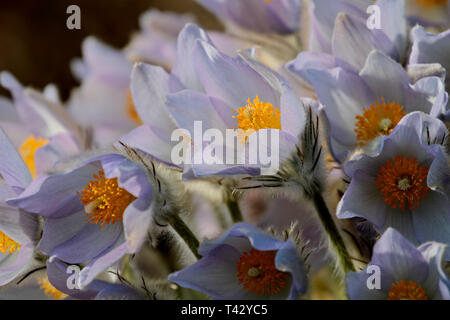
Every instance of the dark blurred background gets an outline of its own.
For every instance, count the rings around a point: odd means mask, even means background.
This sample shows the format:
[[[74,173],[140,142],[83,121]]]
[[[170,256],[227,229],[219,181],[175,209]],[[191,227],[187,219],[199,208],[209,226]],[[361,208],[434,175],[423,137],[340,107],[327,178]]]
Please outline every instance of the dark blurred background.
[[[11,72],[25,85],[40,88],[51,82],[56,84],[60,87],[63,99],[67,98],[72,87],[78,84],[70,72],[69,64],[72,58],[81,56],[81,42],[87,35],[94,35],[114,46],[120,48],[127,44],[132,32],[139,29],[138,18],[141,13],[150,8],[156,8],[162,11],[172,11],[180,13],[189,12],[196,17],[201,26],[212,29],[219,29],[220,25],[213,15],[206,11],[192,0],[20,0],[0,0],[0,70],[7,70]],[[67,7],[73,4],[78,5],[81,10],[81,30],[69,30],[66,26],[66,20],[70,15],[66,13]],[[6,90],[0,87],[0,95],[10,96]]]

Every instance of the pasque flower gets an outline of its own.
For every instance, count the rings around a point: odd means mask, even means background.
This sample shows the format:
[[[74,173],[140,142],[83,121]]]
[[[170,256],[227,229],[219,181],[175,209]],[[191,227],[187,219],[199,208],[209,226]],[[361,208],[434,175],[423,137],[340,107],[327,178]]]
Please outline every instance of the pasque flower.
[[[396,230],[389,227],[375,244],[371,261],[365,269],[359,272],[352,272],[347,275],[347,291],[350,299],[371,300],[419,300],[450,299],[450,283],[442,268],[443,258],[446,249],[446,245],[436,242],[428,242],[421,245],[417,248]]]
[[[31,174],[28,168],[14,147],[12,143],[0,127],[0,285],[5,285],[23,273],[27,271],[33,260],[36,245],[39,240],[39,225],[37,217],[29,213],[10,206],[6,203],[7,199],[19,195],[28,185],[32,180]]]
[[[144,170],[122,155],[107,153],[82,159],[67,167],[63,171],[39,176],[20,195],[8,200],[10,205],[45,217],[44,231],[39,246],[40,251],[53,259],[59,259],[70,264],[87,263],[80,274],[80,286],[84,287],[98,274],[119,260],[124,254],[137,252],[147,235],[147,229],[150,219],[150,208],[152,201],[152,188]]]
[[[132,65],[123,51],[110,47],[94,37],[88,37],[83,42],[82,47],[83,59],[74,60],[72,67],[74,73],[81,82],[81,86],[72,91],[68,104],[68,109],[73,118],[86,128],[92,128],[94,143],[100,146],[106,146],[113,142],[121,135],[142,123],[135,109],[129,88],[130,76]]]
[[[350,185],[344,194],[337,208],[337,216],[341,218],[362,217],[373,223],[378,232],[383,232],[389,227],[395,228],[414,244],[419,244],[428,241],[436,241],[449,245],[450,241],[449,168],[447,157],[440,144],[448,133],[446,127],[441,121],[419,112],[414,112],[403,118],[389,136],[385,137],[380,144],[376,153],[372,155],[362,154],[357,154],[345,164],[344,171],[351,179]]]
[[[329,122],[330,130],[329,140],[330,150],[337,161],[343,161],[348,154],[357,147],[371,148],[379,136],[388,135],[403,116],[413,111],[422,111],[436,117],[446,112],[446,102],[444,90],[441,79],[437,77],[427,77],[420,80],[413,85],[403,67],[379,51],[372,51],[368,57],[363,69],[357,74],[338,67],[330,70],[309,70],[308,73]]]
[[[67,113],[59,99],[57,89],[49,84],[42,93],[30,88],[23,87],[9,72],[1,72],[0,77],[1,84],[11,92],[13,99],[11,103],[6,104],[1,117],[7,120],[3,127],[13,142],[28,167],[33,178],[49,169],[59,160],[77,153],[85,147],[83,134],[75,122]]]
[[[172,166],[172,149],[176,143],[171,142],[172,131],[182,127],[192,133],[195,121],[202,121],[204,130],[215,127],[225,135],[225,129],[237,129],[244,133],[249,130],[280,131],[280,158],[295,144],[297,136],[303,128],[304,110],[302,104],[287,83],[283,81],[279,75],[267,68],[241,55],[233,58],[221,53],[213,44],[204,31],[193,25],[187,25],[180,34],[178,41],[178,58],[170,75],[160,68],[143,64],[136,65],[132,74],[131,86],[138,113],[145,124],[120,139],[129,146],[143,151]],[[243,173],[256,170],[244,166],[219,164],[214,165],[194,164],[193,169],[195,175]],[[253,118],[245,115],[254,114]]]
[[[203,256],[199,261],[188,267],[169,276],[169,280],[183,287],[189,288],[203,292],[215,299],[296,299],[300,294],[305,292],[307,285],[305,265],[292,240],[280,241],[266,234],[256,227],[245,223],[238,223],[231,228],[222,238],[216,241],[206,242],[201,245],[199,253]]]
[[[312,0],[309,9],[310,13],[309,38],[308,50],[299,53],[296,59],[287,64],[287,68],[307,82],[311,82],[306,70],[312,69],[327,70],[338,66],[354,72],[359,72],[363,67],[370,52],[375,49],[380,51],[397,61],[402,62],[406,54],[407,40],[407,27],[404,10],[404,1],[379,0],[375,2],[367,0],[344,0],[330,1]],[[376,5],[380,11],[380,28],[369,29],[366,24],[368,17],[366,10],[371,5]]]
[[[156,9],[145,11],[139,18],[140,32],[133,35],[131,40],[125,49],[125,53],[131,61],[140,62],[144,62],[158,65],[170,70],[175,60],[176,54],[176,43],[178,34],[187,23],[194,22],[194,18],[190,15],[183,15],[170,12],[162,12]]]

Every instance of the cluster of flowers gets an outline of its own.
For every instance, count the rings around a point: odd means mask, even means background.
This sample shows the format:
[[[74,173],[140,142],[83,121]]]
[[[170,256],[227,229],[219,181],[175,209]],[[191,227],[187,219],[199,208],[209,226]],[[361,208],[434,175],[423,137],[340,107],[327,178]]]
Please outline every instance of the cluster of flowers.
[[[71,68],[81,83],[63,104],[54,85],[48,85],[42,92],[22,86],[9,72],[0,73],[1,85],[11,91],[12,99],[0,98],[0,296],[40,297],[38,290],[56,299],[308,299],[329,297],[318,291],[317,281],[326,280],[333,298],[366,299],[450,299],[449,261],[450,227],[450,150],[447,126],[450,116],[447,105],[450,83],[445,71],[450,67],[450,3],[446,0],[196,0],[223,20],[225,32],[202,30],[193,17],[152,10],[141,15],[141,29],[123,50],[116,50],[89,36],[82,44],[83,58],[74,61]],[[279,169],[267,176],[259,165],[190,162],[183,165],[174,163],[172,133],[179,128],[191,131],[195,121],[201,121],[204,128],[224,131],[233,127],[244,133],[278,132]],[[379,27],[368,28],[368,6],[378,7]],[[187,137],[182,141],[192,147],[196,138]],[[244,145],[250,140],[247,135],[239,140]]]

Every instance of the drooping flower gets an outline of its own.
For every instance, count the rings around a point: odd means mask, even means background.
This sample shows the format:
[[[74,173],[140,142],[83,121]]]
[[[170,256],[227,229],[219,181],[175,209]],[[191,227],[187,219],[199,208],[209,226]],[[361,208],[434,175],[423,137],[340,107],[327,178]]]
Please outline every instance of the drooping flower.
[[[403,116],[413,111],[422,111],[435,117],[446,112],[446,101],[437,97],[444,97],[442,81],[436,77],[427,77],[420,80],[416,84],[411,84],[406,71],[397,63],[379,51],[372,51],[368,57],[364,67],[357,75],[342,68],[336,68],[329,70],[309,70],[308,73],[329,122],[330,127],[329,146],[334,158],[341,162],[353,149],[361,147],[368,148],[372,147],[379,137],[390,133]]]
[[[127,253],[134,253],[139,249],[147,235],[147,229],[150,219],[150,208],[152,201],[152,188],[144,170],[122,155],[107,153],[81,160],[63,171],[39,176],[18,196],[7,201],[11,205],[45,217],[44,231],[39,247],[40,251],[53,259],[57,258],[71,264],[88,263],[80,273],[80,284],[83,288],[98,274],[116,262]]]
[[[435,242],[428,242],[421,245],[417,248],[396,230],[392,228],[388,228],[374,246],[372,259],[366,268],[359,272],[350,272],[347,276],[347,291],[350,299],[366,300],[433,300],[450,299],[450,282],[443,270],[442,265],[446,245]]]
[[[446,244],[450,244],[450,230],[449,179],[450,171],[446,156],[440,144],[448,133],[446,127],[441,121],[419,112],[415,112],[408,115],[401,120],[391,134],[383,139],[375,153],[371,155],[363,154],[356,155],[345,164],[344,171],[351,179],[351,183],[341,199],[337,209],[337,216],[341,218],[362,217],[373,223],[378,232],[382,232],[391,227],[395,228],[414,244],[419,244],[428,241],[436,241]]]
[[[233,0],[229,1],[213,0],[195,0],[199,3],[214,13],[220,18],[228,22],[231,22],[239,27],[261,33],[273,33],[286,34],[296,32],[300,27],[300,23],[302,0],[289,0],[285,1],[279,0]]]
[[[266,234],[256,227],[245,223],[240,223],[235,225],[220,239],[216,241],[206,242],[201,245],[199,253],[203,256],[199,261],[188,267],[169,276],[169,280],[183,287],[189,288],[203,292],[215,299],[296,299],[300,294],[305,293],[307,285],[305,265],[292,240],[280,241]]]

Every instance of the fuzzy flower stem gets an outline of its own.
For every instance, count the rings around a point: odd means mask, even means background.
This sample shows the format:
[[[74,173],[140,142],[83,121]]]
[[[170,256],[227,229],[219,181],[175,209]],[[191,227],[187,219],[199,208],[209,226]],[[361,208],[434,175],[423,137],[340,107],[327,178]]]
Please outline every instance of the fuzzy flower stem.
[[[201,257],[198,252],[199,245],[199,241],[193,233],[180,217],[176,214],[173,214],[169,220],[169,222],[172,227],[179,235],[185,242],[194,255],[197,259],[200,259]]]
[[[237,201],[233,200],[228,200],[226,203],[227,206],[230,212],[232,220],[235,223],[243,221],[242,214],[241,212],[238,204]]]
[[[330,238],[330,240],[335,250],[342,268],[345,273],[349,271],[355,271],[353,264],[344,242],[333,219],[323,198],[321,194],[316,192],[313,196],[313,202],[322,224]]]

